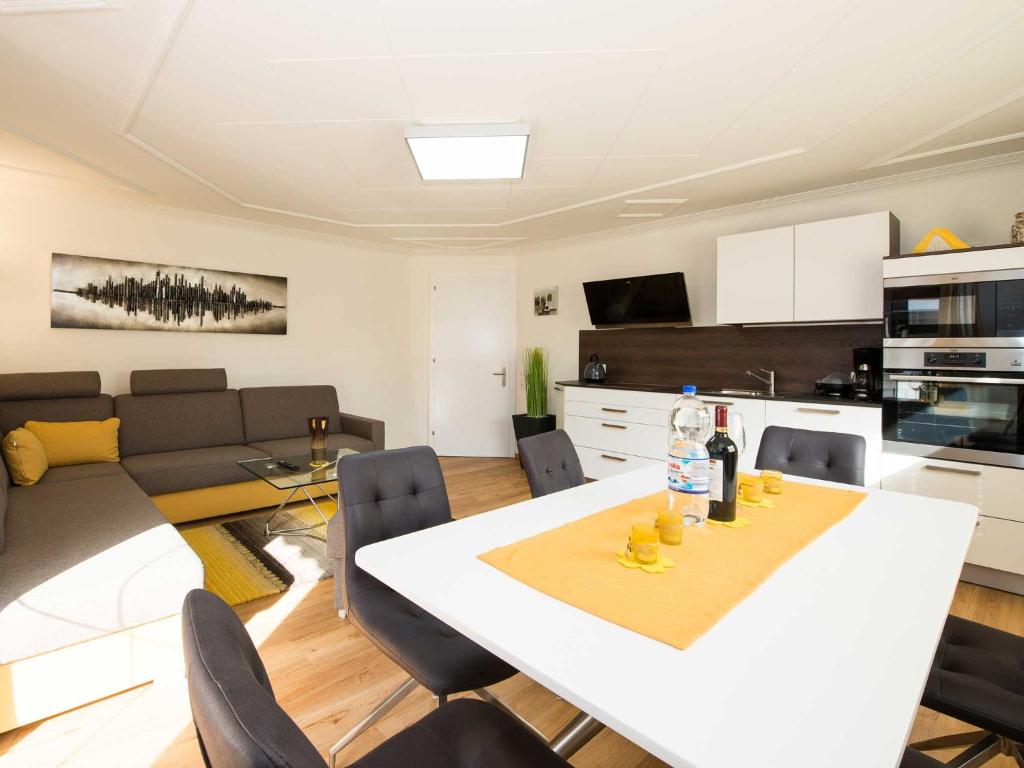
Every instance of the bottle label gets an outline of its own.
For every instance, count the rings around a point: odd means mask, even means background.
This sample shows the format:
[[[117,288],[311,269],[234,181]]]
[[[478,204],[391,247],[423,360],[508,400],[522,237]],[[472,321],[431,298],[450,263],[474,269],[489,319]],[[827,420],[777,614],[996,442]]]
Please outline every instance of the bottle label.
[[[667,462],[668,474],[668,487],[672,490],[689,494],[706,495],[709,491],[709,460],[705,458],[692,458],[678,457],[670,455]]]
[[[723,476],[724,469],[723,462],[715,459],[711,459],[709,465],[709,500],[719,502],[723,501],[723,487],[724,483]]]

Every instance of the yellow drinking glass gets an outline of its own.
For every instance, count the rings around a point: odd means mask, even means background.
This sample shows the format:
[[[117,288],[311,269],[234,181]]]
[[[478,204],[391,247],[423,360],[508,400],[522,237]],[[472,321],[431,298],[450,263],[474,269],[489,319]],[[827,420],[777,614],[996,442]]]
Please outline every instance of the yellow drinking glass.
[[[683,532],[684,520],[683,515],[680,511],[672,510],[661,510],[658,515],[657,520],[657,528],[659,532],[661,543],[667,545],[677,545],[681,544]]]
[[[659,532],[655,525],[647,523],[635,523],[631,528],[627,550],[627,557],[643,564],[654,564],[658,558],[658,548]]]
[[[761,476],[764,487],[764,492],[770,494],[781,494],[783,489],[783,473],[778,470],[767,469],[762,471]]]
[[[743,500],[751,504],[758,504],[762,502],[765,488],[762,480],[758,477],[746,477],[742,479],[740,486]]]

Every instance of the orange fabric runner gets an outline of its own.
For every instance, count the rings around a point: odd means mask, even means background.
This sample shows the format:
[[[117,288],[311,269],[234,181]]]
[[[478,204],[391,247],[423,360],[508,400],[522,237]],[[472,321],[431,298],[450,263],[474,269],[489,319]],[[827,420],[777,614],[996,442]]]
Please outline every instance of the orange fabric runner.
[[[483,554],[478,557],[512,577],[548,595],[604,619],[683,650],[710,629],[796,553],[853,511],[867,494],[861,492],[828,488],[785,480],[783,494],[770,497],[775,506],[770,509],[737,506],[737,516],[747,518],[751,525],[741,528],[708,525],[702,528],[687,527],[680,546],[661,545],[661,552],[674,560],[677,566],[656,574],[625,568],[616,561],[616,553],[624,549],[633,522],[653,522],[659,509],[667,505],[667,491],[635,499],[507,546]]]

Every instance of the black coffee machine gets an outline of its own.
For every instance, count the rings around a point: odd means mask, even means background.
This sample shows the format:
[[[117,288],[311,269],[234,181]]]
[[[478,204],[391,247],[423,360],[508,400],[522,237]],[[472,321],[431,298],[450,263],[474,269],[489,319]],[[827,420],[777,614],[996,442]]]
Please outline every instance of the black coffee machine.
[[[860,400],[877,401],[881,399],[882,387],[882,347],[877,347],[853,348],[854,398]]]

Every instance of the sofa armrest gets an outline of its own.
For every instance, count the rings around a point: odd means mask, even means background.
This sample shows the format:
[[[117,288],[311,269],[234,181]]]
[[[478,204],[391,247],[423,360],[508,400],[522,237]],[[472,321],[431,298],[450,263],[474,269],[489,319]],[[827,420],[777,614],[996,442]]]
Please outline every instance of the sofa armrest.
[[[371,441],[375,450],[383,450],[385,441],[385,425],[384,421],[349,414],[341,413],[340,417],[341,429],[343,433],[355,435]]]

